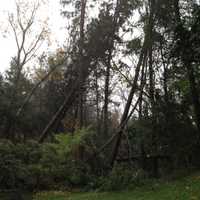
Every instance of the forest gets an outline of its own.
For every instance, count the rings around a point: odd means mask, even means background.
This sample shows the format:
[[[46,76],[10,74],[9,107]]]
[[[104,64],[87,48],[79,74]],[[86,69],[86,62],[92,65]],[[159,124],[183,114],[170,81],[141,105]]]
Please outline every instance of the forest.
[[[142,188],[151,181],[153,190],[159,190],[156,186],[170,180],[176,180],[198,172],[200,167],[200,28],[200,2],[196,0],[59,0],[60,14],[65,23],[65,37],[62,44],[51,52],[43,43],[51,43],[48,23],[38,19],[40,6],[51,1],[17,0],[13,12],[8,13],[6,24],[11,33],[7,37],[13,37],[13,45],[17,48],[14,56],[9,60],[10,64],[0,75],[0,200],[5,192],[5,199],[12,200],[29,199],[22,195],[28,193],[34,193],[36,200],[54,199],[50,197],[45,197],[44,191],[53,191],[59,196],[54,200],[75,199],[87,199],[85,196],[69,198],[68,192],[103,192],[108,191],[117,192],[130,188],[134,199],[140,199],[134,196],[137,192],[132,188]],[[90,196],[88,199],[127,200],[132,199],[123,193],[121,196],[105,197]],[[158,199],[165,200],[164,195],[157,198],[147,195],[147,200]],[[194,198],[184,197],[178,199],[200,199],[200,192]],[[195,178],[194,188],[200,185]],[[173,189],[167,188],[166,192],[170,193]],[[174,197],[168,197],[168,200],[177,199]],[[0,26],[1,32],[6,31]]]

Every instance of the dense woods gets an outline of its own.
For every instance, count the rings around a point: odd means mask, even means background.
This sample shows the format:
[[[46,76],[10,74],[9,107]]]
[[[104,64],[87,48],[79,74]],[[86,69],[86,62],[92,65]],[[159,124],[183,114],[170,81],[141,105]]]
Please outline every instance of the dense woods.
[[[83,187],[90,189],[99,188],[107,190],[123,188],[131,182],[136,184],[145,178],[161,178],[180,170],[196,169],[200,168],[200,86],[200,3],[196,0],[67,0],[62,0],[60,4],[62,17],[66,20],[66,42],[52,53],[45,51],[41,54],[39,50],[43,41],[47,40],[50,33],[45,23],[36,28],[39,4],[29,5],[22,1],[16,2],[16,14],[9,14],[8,23],[15,41],[17,52],[11,60],[9,68],[0,76],[0,188],[4,190],[20,188],[31,190],[58,188]],[[35,65],[34,69],[28,70],[31,65]]]

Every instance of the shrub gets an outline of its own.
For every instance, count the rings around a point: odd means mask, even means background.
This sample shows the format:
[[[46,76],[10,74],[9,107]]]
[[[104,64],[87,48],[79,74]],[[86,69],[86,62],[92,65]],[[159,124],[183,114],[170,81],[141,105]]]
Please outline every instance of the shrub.
[[[0,140],[0,189],[16,189],[18,188],[31,190],[46,189],[53,189],[58,186],[67,187],[86,185],[90,177],[90,167],[81,159],[77,156],[82,147],[86,154],[88,150],[87,142],[88,138],[93,133],[88,129],[82,129],[76,132],[73,136],[67,134],[60,134],[55,137],[55,142],[51,143],[38,144],[36,141],[28,141],[25,143],[14,144],[7,140]]]
[[[116,165],[115,165],[109,176],[102,178],[102,176],[99,180],[100,184],[100,190],[106,191],[110,191],[121,190],[127,188],[127,186],[137,186],[143,184],[146,177],[145,172],[142,170],[134,169],[131,167],[125,164],[118,164]]]
[[[23,162],[17,157],[15,153],[16,153],[15,145],[8,141],[4,140],[0,142],[0,188],[5,189],[10,189],[19,188],[24,184],[26,177],[28,173],[27,169]]]

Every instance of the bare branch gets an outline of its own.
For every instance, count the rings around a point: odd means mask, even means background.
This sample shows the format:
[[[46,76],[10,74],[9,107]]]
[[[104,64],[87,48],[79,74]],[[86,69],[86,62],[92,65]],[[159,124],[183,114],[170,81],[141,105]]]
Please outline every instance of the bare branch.
[[[14,35],[18,50],[20,49],[19,44],[19,42],[17,34],[16,29],[13,23],[13,18],[10,14],[8,17],[9,24],[10,24],[13,31]]]
[[[35,48],[36,49],[38,44],[41,40],[44,33],[44,29],[43,29],[38,36],[34,42],[32,42],[32,43],[28,49],[26,53],[27,55],[27,56],[32,53],[32,50],[33,52]]]

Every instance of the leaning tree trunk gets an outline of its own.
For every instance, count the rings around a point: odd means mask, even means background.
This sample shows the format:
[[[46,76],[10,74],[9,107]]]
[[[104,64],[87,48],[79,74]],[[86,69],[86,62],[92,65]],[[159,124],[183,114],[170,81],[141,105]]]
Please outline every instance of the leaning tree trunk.
[[[146,43],[146,39],[145,39],[142,50],[141,51],[140,55],[136,68],[135,75],[131,90],[130,91],[127,102],[125,106],[123,114],[121,120],[120,125],[120,129],[118,132],[115,144],[114,145],[111,160],[111,167],[113,167],[115,161],[118,154],[119,149],[123,132],[124,129],[127,122],[127,119],[131,105],[134,95],[137,90],[137,85],[140,72],[141,66],[143,62],[144,59],[146,59],[147,52]]]
[[[84,32],[85,16],[85,12],[87,0],[82,0],[81,3],[81,12],[80,27],[80,31],[79,50],[79,57],[76,69],[78,73],[78,80],[70,84],[72,84],[73,85],[71,89],[65,99],[63,103],[58,110],[54,115],[45,128],[42,133],[40,139],[39,137],[39,142],[43,142],[45,138],[46,138],[50,131],[58,121],[60,121],[65,115],[65,114],[68,110],[73,104],[74,102],[74,98],[75,100],[77,95],[79,99],[79,119],[81,122],[83,118],[82,111],[82,106],[83,91],[82,87],[84,84],[86,79],[87,79],[89,72],[89,62],[90,61],[86,62],[82,60],[87,59],[83,56],[84,36]]]
[[[148,52],[148,48],[151,47],[152,28],[153,26],[153,13],[151,9],[150,17],[147,26],[147,30],[145,33],[145,37],[143,46],[138,62],[135,73],[135,75],[132,87],[130,92],[128,98],[121,120],[120,124],[121,124],[118,136],[117,137],[113,150],[111,160],[111,167],[113,167],[115,161],[118,154],[119,149],[123,132],[124,129],[126,124],[125,122],[128,116],[128,115],[134,95],[137,90],[137,84],[139,77],[141,66],[142,65],[144,60],[146,60],[146,59]],[[154,5],[154,0],[152,0],[152,7],[151,5],[152,9]]]

